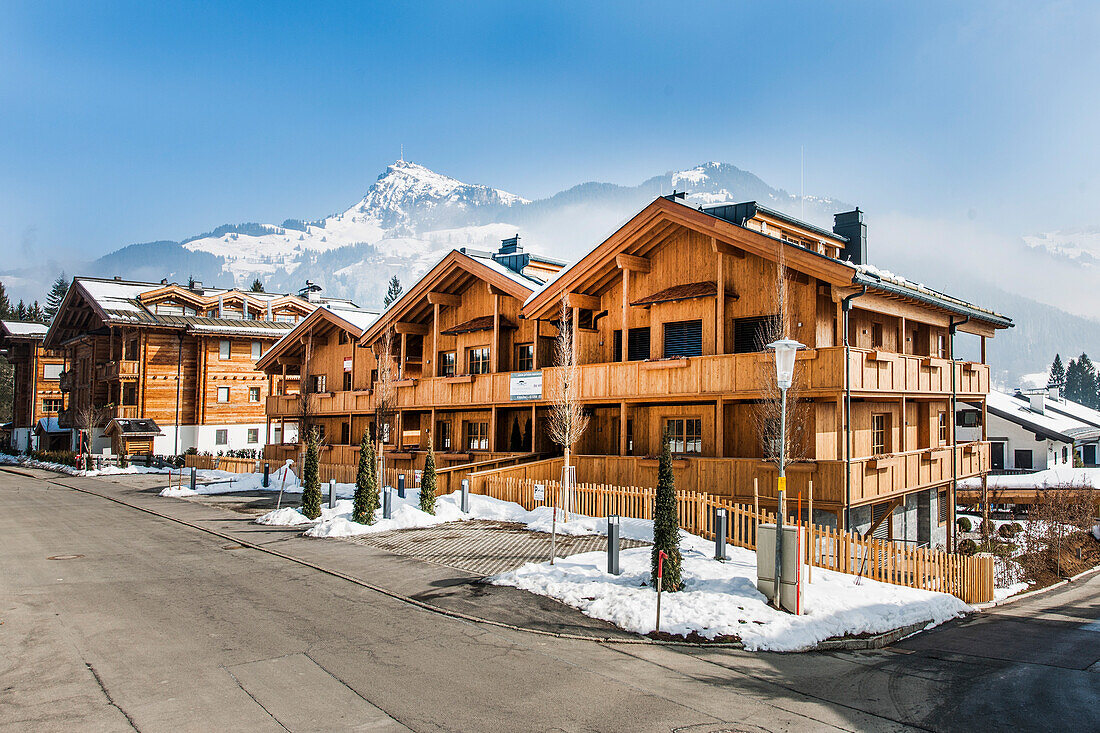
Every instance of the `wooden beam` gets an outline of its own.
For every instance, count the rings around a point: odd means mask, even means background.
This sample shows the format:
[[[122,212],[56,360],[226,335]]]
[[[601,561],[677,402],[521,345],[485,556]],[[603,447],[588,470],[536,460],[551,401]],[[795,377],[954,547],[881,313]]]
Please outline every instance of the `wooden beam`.
[[[582,308],[595,311],[601,310],[601,301],[600,297],[579,293],[571,292],[567,294],[566,301],[567,305],[571,308]]]
[[[712,248],[716,253],[728,255],[741,259],[746,258],[746,251],[731,244],[721,241],[712,235],[711,240]]]
[[[647,258],[621,253],[616,256],[616,265],[625,271],[631,271],[647,273],[651,271],[651,262]]]
[[[393,325],[395,333],[403,335],[407,334],[426,335],[429,333],[429,328],[426,324],[406,322],[397,322]]]
[[[433,336],[432,347],[431,362],[433,366],[431,373],[435,376],[441,376],[439,364],[439,323],[441,303],[433,303],[433,323],[432,332]]]
[[[621,327],[621,349],[620,360],[624,363],[628,361],[629,346],[630,310],[630,274],[631,270],[627,268],[623,268],[622,275],[622,302],[621,307],[622,311],[621,318],[622,322]]]
[[[620,402],[619,409],[619,455],[624,456],[628,455],[628,447],[627,443],[628,439],[627,424],[627,402]]]
[[[724,297],[726,290],[724,259],[722,252],[716,250],[717,281],[716,313],[715,334],[715,354],[725,354],[725,310],[726,298]]]
[[[904,495],[900,495],[892,500],[883,514],[877,521],[873,522],[870,528],[864,533],[864,537],[870,537],[875,530],[880,526],[882,522],[887,520],[895,509],[904,501]]]
[[[428,302],[433,305],[456,307],[461,306],[461,296],[454,294],[439,292],[428,292],[426,295]]]

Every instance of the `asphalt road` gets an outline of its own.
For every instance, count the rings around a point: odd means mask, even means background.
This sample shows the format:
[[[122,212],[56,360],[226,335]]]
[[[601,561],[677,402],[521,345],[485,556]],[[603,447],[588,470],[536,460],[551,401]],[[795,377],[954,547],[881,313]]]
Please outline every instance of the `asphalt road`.
[[[1100,578],[947,626],[882,651],[789,655],[570,641],[471,623],[424,610],[324,573],[56,483],[0,472],[0,730],[260,730],[567,730],[628,731],[989,730],[1100,730]],[[418,562],[339,542],[362,555],[362,573],[383,577],[389,568]],[[65,483],[104,491],[107,484],[93,479],[64,479]],[[222,522],[222,509],[187,506]]]

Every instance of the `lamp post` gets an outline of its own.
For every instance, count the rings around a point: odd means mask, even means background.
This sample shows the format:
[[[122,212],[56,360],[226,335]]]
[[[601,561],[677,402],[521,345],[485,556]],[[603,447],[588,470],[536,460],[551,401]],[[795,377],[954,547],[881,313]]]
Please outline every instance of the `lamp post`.
[[[774,349],[777,384],[781,393],[780,432],[780,441],[778,453],[777,510],[776,523],[775,578],[773,605],[780,609],[782,566],[783,527],[785,507],[786,419],[787,391],[792,385],[797,350],[805,346],[799,342],[791,339],[781,339],[767,345],[767,348]]]

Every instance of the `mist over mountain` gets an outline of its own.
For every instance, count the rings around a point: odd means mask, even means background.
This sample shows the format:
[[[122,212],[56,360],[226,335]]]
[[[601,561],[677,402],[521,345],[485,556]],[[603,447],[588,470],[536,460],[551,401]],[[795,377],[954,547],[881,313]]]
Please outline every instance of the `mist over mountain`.
[[[652,177],[635,186],[595,182],[582,183],[544,199],[532,200],[490,186],[466,183],[402,159],[388,166],[361,199],[343,211],[315,220],[288,218],[280,224],[255,223],[225,224],[179,242],[164,240],[130,245],[88,262],[66,264],[69,274],[185,282],[192,277],[209,285],[246,288],[258,277],[269,291],[296,292],[308,278],[322,285],[328,295],[351,298],[362,305],[378,307],[392,274],[408,286],[451,248],[495,249],[501,240],[519,233],[527,250],[570,261],[583,255],[656,197],[676,190],[688,192],[687,203],[700,204],[753,200],[829,229],[835,212],[850,210],[854,205],[826,198],[800,196],[772,187],[753,174],[726,163],[713,162]],[[1004,245],[971,241],[959,247],[957,230],[922,229],[924,222],[886,222],[880,229],[873,218],[868,232],[871,262],[1013,317],[1018,327],[998,335],[988,346],[997,384],[1014,386],[1021,375],[1043,370],[1055,352],[1073,356],[1100,342],[1100,322],[1070,314],[1017,293],[1020,289],[994,279],[970,276],[987,251],[1004,253]],[[1100,247],[1092,231],[1017,242],[1012,258],[1072,261],[1079,270]],[[58,272],[54,264],[0,274],[14,297],[40,298]],[[948,252],[957,266],[944,267]]]

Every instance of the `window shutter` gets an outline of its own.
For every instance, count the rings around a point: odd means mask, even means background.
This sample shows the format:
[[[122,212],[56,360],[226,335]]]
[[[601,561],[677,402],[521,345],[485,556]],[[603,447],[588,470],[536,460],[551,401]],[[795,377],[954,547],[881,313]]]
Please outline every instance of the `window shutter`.
[[[702,355],[702,324],[700,320],[668,323],[664,324],[664,347],[663,354],[665,358],[676,357],[693,357]]]
[[[612,362],[622,362],[622,330],[615,330],[613,333],[613,347]]]
[[[628,358],[629,361],[644,361],[650,358],[650,329],[647,327],[629,329]]]
[[[877,526],[872,534],[872,538],[885,540],[889,538],[889,517],[885,517],[886,511],[889,507],[888,503],[872,504],[872,524],[882,518],[882,522]]]

